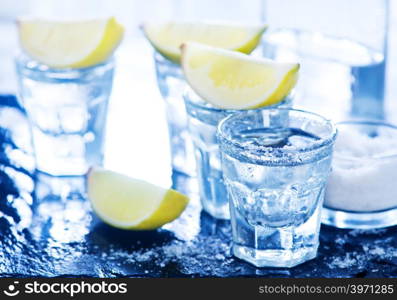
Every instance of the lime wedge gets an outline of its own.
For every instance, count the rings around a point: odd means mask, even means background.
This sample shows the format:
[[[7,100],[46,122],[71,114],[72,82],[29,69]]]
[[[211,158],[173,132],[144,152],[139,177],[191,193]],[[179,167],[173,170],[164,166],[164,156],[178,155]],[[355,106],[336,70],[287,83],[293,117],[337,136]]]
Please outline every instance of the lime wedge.
[[[111,226],[123,229],[138,230],[150,230],[158,228],[165,224],[174,220],[183,212],[189,200],[188,197],[172,189],[165,189],[141,180],[135,179],[111,171],[95,168],[90,170],[87,181],[88,195],[93,209],[102,220]]]
[[[205,23],[185,23],[170,22],[154,24],[145,22],[142,26],[144,34],[156,50],[171,61],[178,63],[180,62],[180,47],[182,43],[191,41],[226,49],[237,51],[249,54],[256,48],[260,41],[261,37],[268,26],[246,26],[231,24]]]
[[[217,107],[225,109],[248,109],[262,107],[276,104],[282,101],[295,85],[298,78],[299,63],[281,63],[263,58],[257,58],[240,53],[195,43],[187,43],[182,45],[182,67],[186,78],[193,90],[205,100]]]
[[[124,30],[122,26],[113,17],[106,19],[99,19],[83,21],[53,21],[38,19],[22,19],[18,21],[18,29],[20,44],[25,53],[39,62],[54,68],[80,68],[92,66],[103,62],[112,55],[113,51],[117,48],[122,39]]]

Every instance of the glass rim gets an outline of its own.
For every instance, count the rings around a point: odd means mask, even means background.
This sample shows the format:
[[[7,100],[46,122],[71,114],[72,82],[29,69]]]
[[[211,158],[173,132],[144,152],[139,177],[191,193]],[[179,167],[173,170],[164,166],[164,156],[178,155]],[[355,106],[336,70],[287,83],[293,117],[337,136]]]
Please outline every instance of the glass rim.
[[[39,62],[33,58],[22,52],[18,52],[13,58],[17,65],[21,66],[25,69],[34,72],[43,73],[47,73],[49,72],[62,74],[60,73],[77,72],[85,72],[93,70],[110,65],[114,65],[115,59],[113,54],[106,60],[102,62],[92,66],[83,67],[79,68],[54,68]],[[35,64],[32,66],[28,66],[28,64]]]
[[[353,120],[337,122],[336,125],[337,128],[341,125],[353,126],[358,125],[356,126],[362,125],[366,126],[381,127],[388,128],[397,132],[397,126],[392,124],[385,121],[375,120],[361,119],[357,119],[359,120]],[[342,159],[354,161],[359,161],[364,159],[368,160],[379,160],[392,159],[397,158],[397,150],[396,150],[395,154],[383,155],[378,156],[358,157],[348,155],[344,155],[339,153],[336,151],[334,151],[334,157],[339,158],[337,159]]]
[[[244,115],[256,114],[263,111],[284,111],[301,113],[307,115],[317,118],[323,121],[330,126],[331,132],[325,138],[321,138],[319,141],[315,141],[309,146],[304,148],[298,149],[287,149],[279,148],[278,150],[283,153],[292,154],[301,153],[301,154],[313,152],[315,151],[333,144],[336,138],[337,133],[337,129],[335,124],[331,120],[324,117],[316,113],[299,109],[289,108],[276,108],[269,107],[253,110],[241,111],[228,116],[221,121],[218,126],[217,131],[217,135],[220,140],[224,139],[228,143],[237,148],[247,150],[241,142],[229,137],[225,132],[224,128],[229,122],[232,123],[234,119],[240,117]],[[248,152],[255,152],[273,149],[272,147],[259,145],[260,146],[251,146]]]
[[[214,113],[223,113],[232,114],[240,112],[245,112],[254,111],[262,109],[275,109],[282,104],[286,102],[286,100],[290,99],[290,97],[288,94],[281,102],[265,107],[261,108],[239,109],[224,109],[214,106],[211,104],[205,101],[203,97],[202,97],[193,90],[190,86],[186,86],[183,92],[183,95],[184,101],[194,108]],[[200,103],[191,99],[193,98],[189,95],[191,95],[198,98],[203,104]]]
[[[204,110],[210,112],[234,113],[239,111],[240,110],[225,109],[221,109],[223,108],[216,107],[205,101],[204,98],[197,94],[190,86],[186,86],[183,92],[183,97],[186,103],[187,103],[191,106],[197,109]],[[198,98],[202,103],[202,104],[197,101],[192,100],[192,96]]]
[[[157,62],[165,62],[176,66],[181,68],[181,65],[177,63],[172,61],[166,57],[158,51],[154,49],[153,50],[153,57],[156,63]]]
[[[270,35],[281,32],[292,32],[295,34],[307,34],[326,37],[326,38],[337,39],[345,41],[351,40],[351,38],[337,34],[322,33],[318,31],[305,28],[299,28],[292,26],[284,26],[280,27],[274,27],[268,30],[266,35],[264,39],[264,43],[272,45],[273,44],[279,44],[276,42],[272,41],[267,38],[272,36]],[[385,49],[383,43],[380,43],[381,49],[377,49],[383,53]],[[387,39],[387,29],[385,29],[383,33],[383,39]],[[387,27],[388,17],[388,13],[384,18],[385,24]],[[364,43],[358,43],[362,46],[369,46]],[[376,50],[376,47],[370,47],[371,50]],[[290,49],[294,49],[295,47],[286,46]],[[285,48],[285,42],[283,45]],[[383,1],[389,1],[385,0]]]

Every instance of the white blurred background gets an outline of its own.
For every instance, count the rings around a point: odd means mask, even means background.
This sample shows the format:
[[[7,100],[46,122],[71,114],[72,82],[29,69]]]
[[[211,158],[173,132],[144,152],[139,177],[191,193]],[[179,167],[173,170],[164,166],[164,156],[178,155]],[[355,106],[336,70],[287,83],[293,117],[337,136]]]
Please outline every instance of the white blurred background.
[[[261,21],[262,17],[263,0],[98,0],[0,0],[0,94],[14,94],[16,85],[13,64],[13,57],[18,50],[14,20],[19,15],[29,15],[56,18],[76,18],[114,15],[126,28],[125,40],[117,51],[117,71],[109,110],[106,146],[106,166],[120,172],[165,186],[170,185],[169,151],[167,131],[162,101],[157,87],[152,59],[152,49],[144,39],[138,27],[143,20],[180,20],[209,19],[256,23]],[[389,55],[387,83],[387,110],[392,112],[392,121],[397,124],[397,63],[397,1],[390,1]],[[294,15],[294,11],[287,11],[279,18],[288,18],[288,14]],[[363,16],[367,22],[371,22],[371,16]]]

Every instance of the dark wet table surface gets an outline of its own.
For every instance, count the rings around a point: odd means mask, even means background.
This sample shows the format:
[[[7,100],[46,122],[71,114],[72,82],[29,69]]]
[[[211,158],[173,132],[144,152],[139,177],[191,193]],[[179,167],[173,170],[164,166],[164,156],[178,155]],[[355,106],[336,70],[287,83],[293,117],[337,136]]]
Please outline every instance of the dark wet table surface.
[[[320,238],[321,242],[317,258],[291,269],[282,269],[256,268],[232,256],[230,252],[231,234],[229,222],[216,220],[201,211],[198,201],[195,197],[182,217],[158,230],[149,232],[137,232],[125,231],[112,228],[99,221],[92,212],[84,194],[84,178],[72,178],[66,179],[46,177],[34,173],[34,165],[28,127],[24,114],[12,96],[0,96],[0,277],[54,276],[87,277],[232,277],[241,276],[252,277],[256,276],[269,277],[397,277],[397,227],[373,230],[342,230],[322,225]],[[180,178],[182,186],[184,178]]]

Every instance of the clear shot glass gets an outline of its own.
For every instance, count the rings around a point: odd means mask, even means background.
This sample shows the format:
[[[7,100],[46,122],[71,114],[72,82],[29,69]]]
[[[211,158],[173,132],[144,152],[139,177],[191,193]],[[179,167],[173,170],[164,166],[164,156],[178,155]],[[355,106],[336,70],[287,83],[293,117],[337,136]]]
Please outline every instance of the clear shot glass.
[[[325,186],[330,171],[333,148],[336,132],[334,125],[328,120],[316,114],[298,110],[279,108],[281,109],[265,109],[235,113],[223,120],[219,125],[217,133],[222,157],[222,170],[229,197],[233,238],[232,250],[235,256],[251,263],[258,267],[293,267],[315,257],[319,243],[319,230]]]
[[[77,176],[85,174],[91,165],[103,165],[103,158],[105,127],[109,96],[112,88],[114,61],[111,59],[101,64],[90,67],[78,69],[53,69],[32,60],[24,55],[16,57],[16,66],[19,88],[18,97],[26,111],[31,129],[36,161],[36,167],[38,171],[55,176]]]
[[[200,97],[190,89],[186,89],[184,96],[189,123],[189,130],[191,138],[193,142],[197,169],[197,177],[201,202],[203,209],[215,218],[226,219],[230,218],[229,204],[222,174],[221,159],[216,133],[217,127],[220,121],[231,114],[236,113],[236,110],[227,110],[214,107]],[[290,100],[287,98],[279,104],[272,107],[285,107],[290,105]]]
[[[165,101],[166,119],[167,119],[171,151],[171,164],[173,170],[188,176],[195,176],[196,169],[192,142],[187,127],[187,118],[184,100],[183,99],[183,92],[186,86],[186,82],[182,73],[181,67],[165,58],[156,52],[154,54],[154,59],[158,86],[162,96]]]
[[[337,123],[338,135],[336,141],[332,169],[326,190],[322,222],[326,224],[341,228],[371,229],[397,225],[397,187],[396,183],[397,173],[397,127],[387,123],[372,121],[351,121]]]

